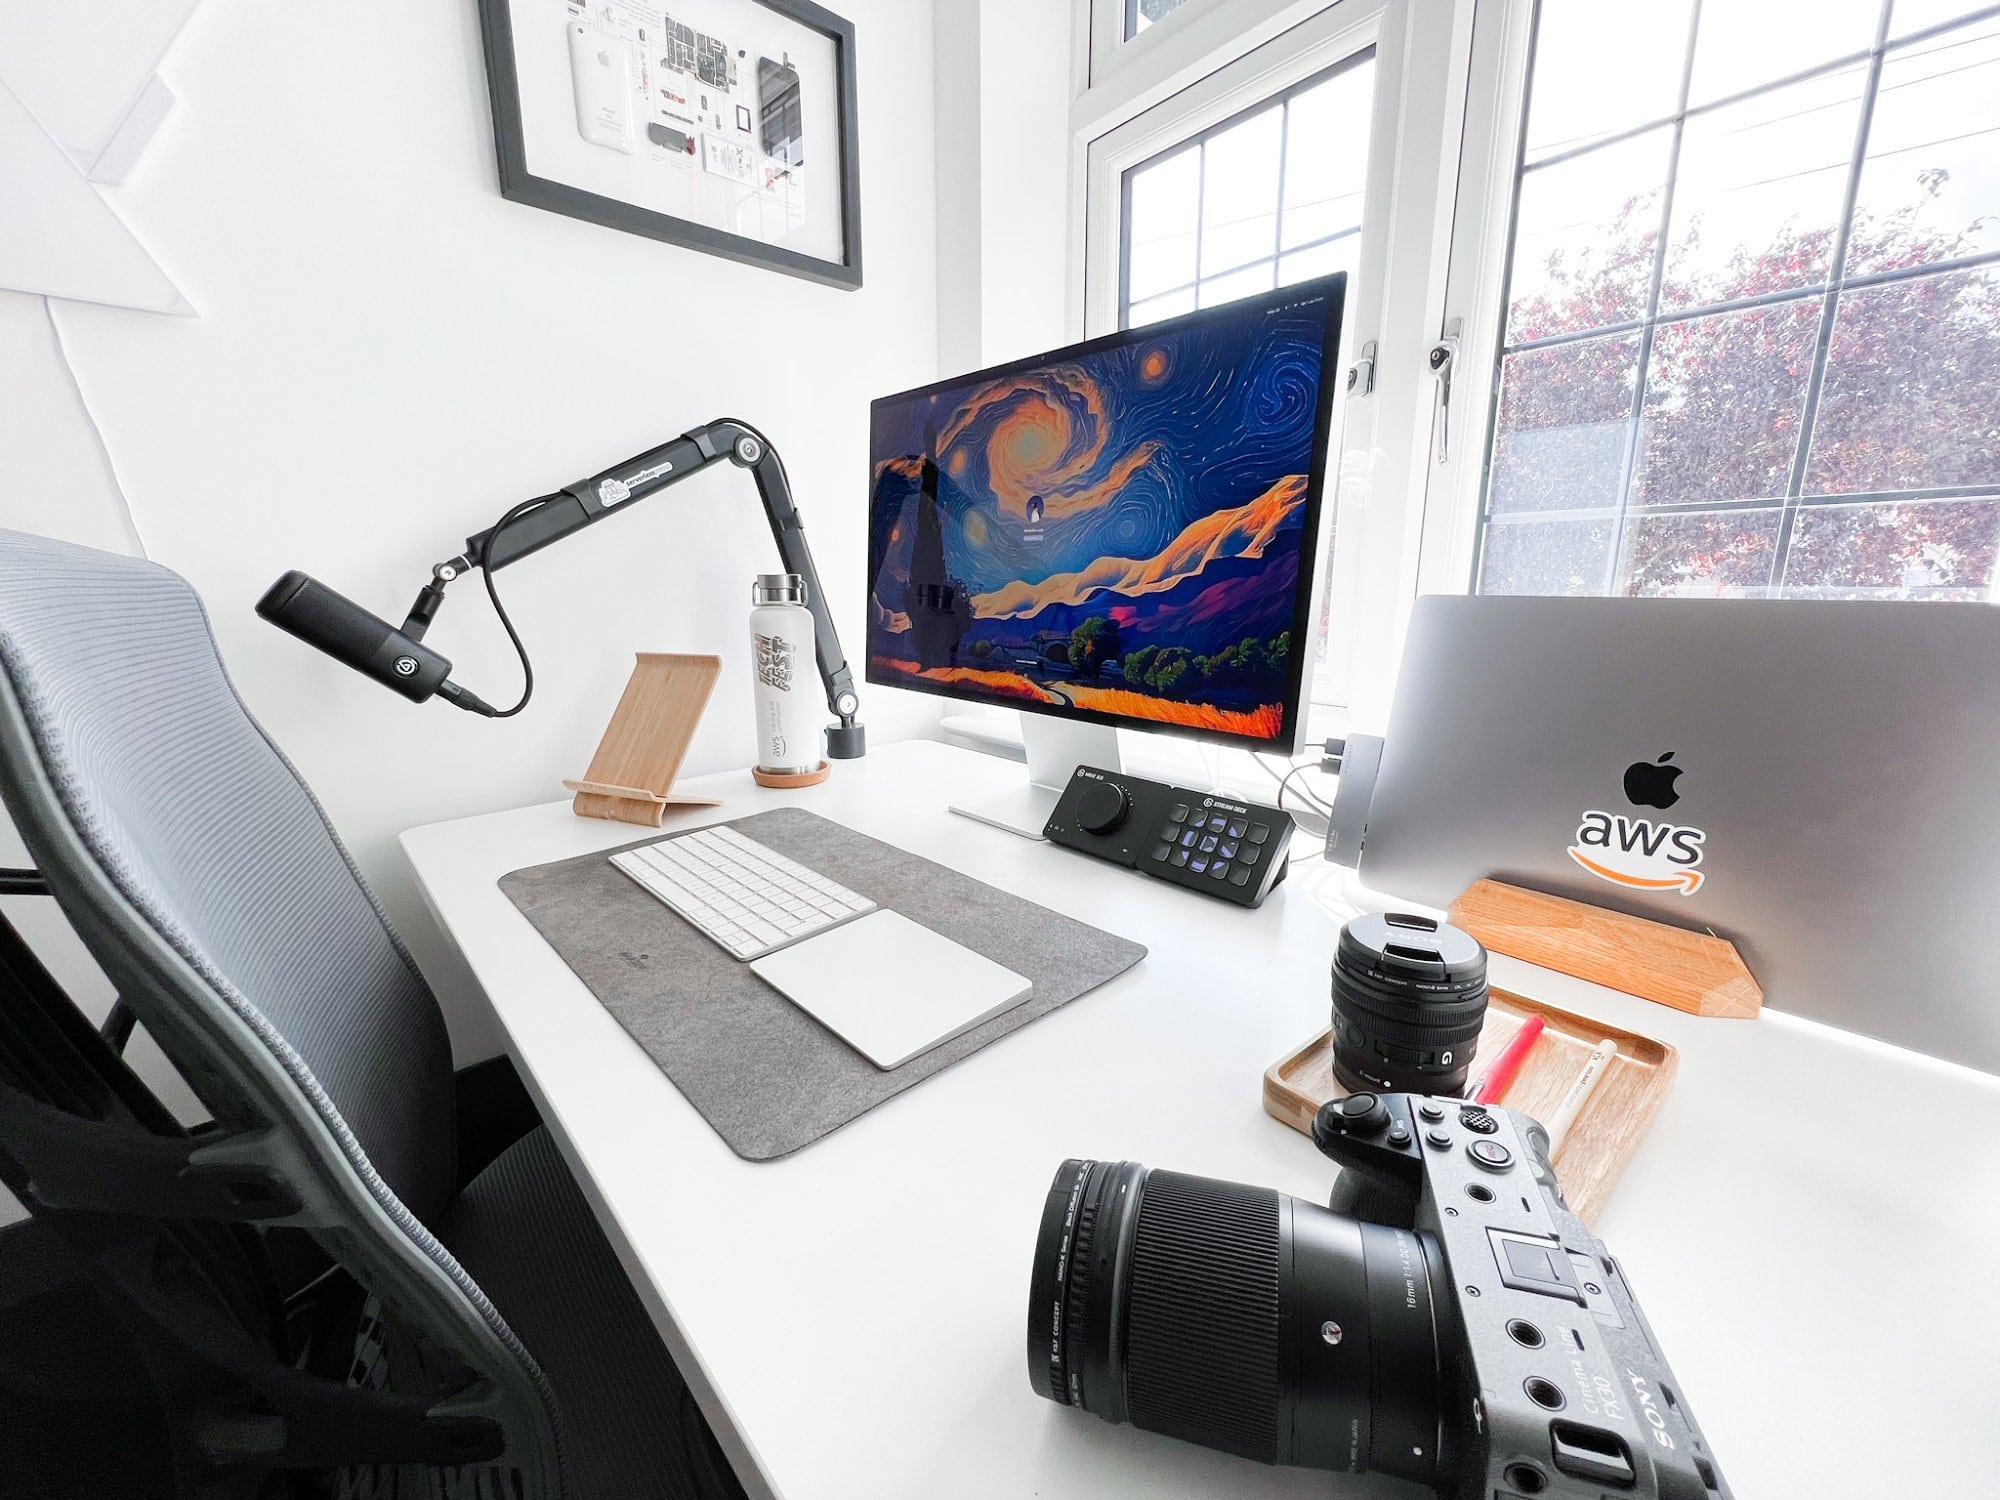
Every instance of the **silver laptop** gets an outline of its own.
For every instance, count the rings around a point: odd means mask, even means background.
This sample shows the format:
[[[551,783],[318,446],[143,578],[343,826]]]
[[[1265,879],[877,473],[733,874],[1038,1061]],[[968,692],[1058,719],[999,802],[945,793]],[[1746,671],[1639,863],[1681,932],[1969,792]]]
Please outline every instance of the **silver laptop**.
[[[1486,876],[1718,934],[1737,944],[1772,1006],[2000,1073],[2000,607],[1941,603],[1429,597],[1417,601],[1387,734],[1375,744],[1351,742],[1329,839],[1329,858],[1357,867],[1367,887],[1441,907]]]

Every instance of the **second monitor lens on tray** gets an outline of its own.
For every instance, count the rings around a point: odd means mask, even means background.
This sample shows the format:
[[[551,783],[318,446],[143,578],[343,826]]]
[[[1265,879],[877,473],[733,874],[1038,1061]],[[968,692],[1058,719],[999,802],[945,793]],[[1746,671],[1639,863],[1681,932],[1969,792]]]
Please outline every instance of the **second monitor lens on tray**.
[[[1390,912],[1357,917],[1341,930],[1332,971],[1333,1070],[1337,1081],[1349,1091],[1376,1090],[1450,1095],[1463,1091],[1487,1008],[1486,951],[1469,933],[1427,917]]]

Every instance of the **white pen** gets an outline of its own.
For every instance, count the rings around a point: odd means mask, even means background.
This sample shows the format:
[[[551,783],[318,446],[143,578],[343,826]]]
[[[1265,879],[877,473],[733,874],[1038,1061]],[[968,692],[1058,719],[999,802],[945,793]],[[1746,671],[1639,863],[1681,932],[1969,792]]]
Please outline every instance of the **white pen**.
[[[1548,1124],[1551,1161],[1560,1150],[1567,1134],[1593,1091],[1610,1069],[1610,1063],[1618,1054],[1617,1043],[1606,1038],[1596,1046],[1562,1098]]]

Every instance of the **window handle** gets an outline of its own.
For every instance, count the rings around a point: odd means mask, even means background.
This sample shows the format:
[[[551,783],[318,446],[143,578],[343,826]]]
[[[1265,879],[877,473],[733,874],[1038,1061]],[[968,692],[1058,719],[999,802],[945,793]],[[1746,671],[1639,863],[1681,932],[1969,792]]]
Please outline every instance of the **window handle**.
[[[1378,353],[1378,341],[1370,340],[1363,344],[1355,361],[1349,368],[1346,375],[1346,391],[1350,396],[1365,397],[1372,394],[1375,384],[1375,370]]]
[[[1428,366],[1437,381],[1437,463],[1444,464],[1449,456],[1451,397],[1454,369],[1459,353],[1462,318],[1453,318],[1447,323],[1444,337],[1430,347],[1427,356]]]

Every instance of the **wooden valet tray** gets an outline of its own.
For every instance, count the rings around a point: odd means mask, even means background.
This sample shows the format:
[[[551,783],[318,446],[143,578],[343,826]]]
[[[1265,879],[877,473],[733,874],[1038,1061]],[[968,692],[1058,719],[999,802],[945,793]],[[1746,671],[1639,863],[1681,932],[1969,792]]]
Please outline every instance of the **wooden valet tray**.
[[[1501,1101],[1504,1106],[1541,1119],[1551,1114],[1593,1048],[1606,1037],[1618,1043],[1619,1053],[1585,1105],[1553,1162],[1570,1208],[1587,1223],[1593,1223],[1672,1085],[1679,1059],[1677,1049],[1663,1042],[1497,988],[1492,991],[1472,1070],[1475,1079],[1481,1071],[1479,1059],[1496,1057],[1528,1015],[1541,1015],[1546,1028]],[[1264,1075],[1263,1098],[1267,1113],[1307,1135],[1320,1106],[1347,1093],[1332,1076],[1330,1030],[1274,1064]]]

